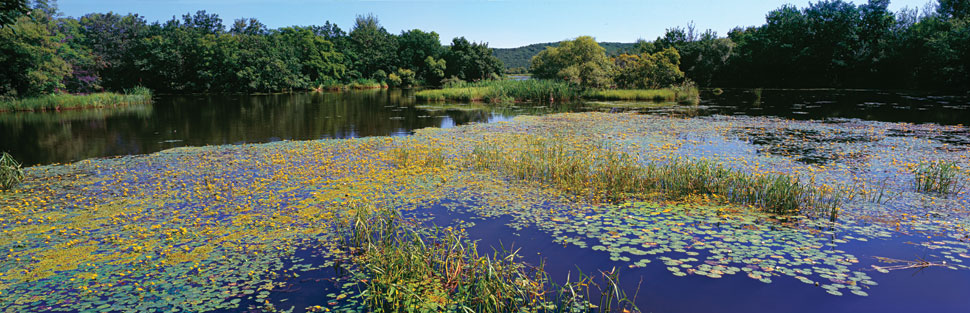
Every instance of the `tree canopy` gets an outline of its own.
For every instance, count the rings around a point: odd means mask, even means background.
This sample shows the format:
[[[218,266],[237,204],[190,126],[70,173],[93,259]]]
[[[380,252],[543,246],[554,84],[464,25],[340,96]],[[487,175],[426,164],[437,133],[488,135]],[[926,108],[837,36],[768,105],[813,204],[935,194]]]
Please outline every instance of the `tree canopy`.
[[[266,92],[313,89],[319,86],[368,79],[384,82],[394,77],[402,86],[439,84],[448,74],[467,81],[494,77],[503,66],[485,43],[472,43],[463,37],[454,39],[451,46],[442,46],[438,33],[413,29],[397,35],[388,33],[374,15],[358,16],[350,33],[327,21],[321,26],[297,26],[269,29],[256,18],[240,18],[233,21],[227,30],[220,15],[200,11],[185,14],[167,21],[150,23],[137,14],[93,13],[74,18],[60,16],[55,1],[38,1],[28,8],[26,1],[5,1],[0,8],[0,95],[20,97],[57,92],[123,91],[140,85],[162,92]]]
[[[532,58],[530,69],[536,78],[557,79],[565,80],[580,86],[596,88],[609,86],[612,82],[611,77],[612,63],[606,54],[606,50],[600,46],[592,37],[582,36],[572,40],[567,40],[559,43],[558,47],[548,47]]]

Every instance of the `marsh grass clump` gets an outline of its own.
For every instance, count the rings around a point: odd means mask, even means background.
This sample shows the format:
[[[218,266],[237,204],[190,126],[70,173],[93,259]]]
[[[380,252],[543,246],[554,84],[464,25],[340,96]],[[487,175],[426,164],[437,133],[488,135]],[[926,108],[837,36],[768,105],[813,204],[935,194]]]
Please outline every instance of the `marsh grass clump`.
[[[916,166],[912,171],[915,177],[914,182],[914,186],[917,192],[934,193],[946,195],[958,193],[963,188],[960,184],[960,167],[953,161],[942,161],[925,162]]]
[[[17,162],[11,155],[4,151],[0,156],[0,190],[8,190],[20,184],[24,180],[25,176],[21,167],[21,163]]]
[[[592,280],[582,275],[579,281],[568,283],[557,294],[547,291],[550,282],[541,265],[533,267],[515,261],[520,257],[513,251],[497,251],[491,255],[480,254],[475,242],[468,240],[462,231],[451,228],[422,227],[405,220],[398,211],[384,208],[357,207],[350,210],[347,217],[337,222],[342,245],[350,249],[353,261],[364,271],[364,303],[369,311],[380,312],[523,312],[562,312],[578,310],[584,312],[608,312],[610,308],[635,309],[632,303],[616,285],[617,274],[615,270],[603,275],[609,289],[601,289],[600,305],[594,306],[587,301]]]
[[[458,82],[445,85],[443,89],[429,90],[424,90],[415,94],[416,99],[422,101],[464,101],[468,102],[477,101],[493,103],[504,103],[518,101],[530,101],[541,102],[573,100],[580,97],[582,91],[566,83],[553,80],[489,80],[471,83]]]
[[[388,152],[390,155],[389,161],[400,168],[413,168],[417,167],[428,168],[443,167],[446,163],[446,156],[440,147],[433,147],[422,144],[409,143],[391,148]]]
[[[416,100],[433,102],[452,101],[502,103],[521,101],[544,102],[565,101],[582,99],[611,101],[620,100],[666,102],[675,102],[683,104],[695,104],[699,102],[699,89],[690,84],[661,89],[616,89],[586,90],[563,81],[530,79],[518,81],[514,80],[490,80],[470,83],[460,82],[446,84],[443,89],[423,90],[415,94]]]
[[[658,198],[678,200],[695,195],[713,195],[732,203],[756,206],[770,213],[781,214],[797,214],[806,208],[829,209],[838,205],[840,196],[825,193],[802,183],[796,178],[788,175],[759,173],[751,174],[728,168],[710,161],[674,161],[642,165],[640,161],[627,154],[590,144],[566,145],[557,140],[532,138],[526,140],[519,150],[501,149],[484,146],[476,146],[469,157],[471,167],[478,170],[493,170],[518,179],[551,185],[576,196],[584,196],[593,201],[607,201],[614,202],[636,198]]]
[[[14,99],[0,100],[0,112],[25,111],[51,111],[96,108],[109,108],[120,107],[139,104],[147,104],[151,103],[152,95],[151,91],[144,87],[136,87],[125,91],[123,94],[108,92],[81,95],[67,94],[54,94],[21,99]]]
[[[612,101],[626,100],[633,101],[672,102],[683,104],[695,104],[699,103],[699,91],[695,86],[689,85],[684,85],[663,89],[615,89],[595,90],[589,91],[584,94],[584,98],[593,100]]]

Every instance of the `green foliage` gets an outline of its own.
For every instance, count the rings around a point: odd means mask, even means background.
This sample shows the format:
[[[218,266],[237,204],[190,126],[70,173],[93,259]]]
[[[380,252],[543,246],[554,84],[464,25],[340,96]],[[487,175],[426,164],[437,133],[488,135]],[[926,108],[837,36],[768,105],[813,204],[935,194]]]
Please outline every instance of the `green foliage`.
[[[280,41],[288,43],[287,47],[293,50],[292,53],[295,58],[299,60],[302,65],[301,73],[306,76],[309,81],[316,83],[343,78],[347,70],[343,63],[343,55],[335,49],[334,45],[322,37],[315,35],[311,29],[302,27],[287,27],[279,30]]]
[[[13,188],[18,185],[24,180],[25,176],[21,168],[21,164],[14,159],[11,155],[4,151],[0,156],[0,190],[8,190]]]
[[[671,48],[676,49],[680,56],[680,64],[679,68],[683,70],[685,76],[698,83],[705,86],[710,85],[716,76],[727,63],[734,48],[734,44],[729,38],[718,38],[716,33],[709,30],[700,35],[696,34],[692,23],[685,29],[678,27],[668,29],[665,35],[652,43],[642,42],[639,47],[641,53],[652,53],[661,52]]]
[[[492,51],[486,43],[473,43],[462,37],[453,39],[451,46],[444,53],[443,57],[447,65],[445,72],[445,76],[454,76],[466,81],[476,81],[490,78],[498,74],[503,66],[500,60],[494,56]]]
[[[401,87],[408,88],[413,87],[416,83],[416,75],[414,71],[407,69],[402,68],[388,75],[388,85],[395,87]]]
[[[937,12],[927,11],[919,14],[914,10],[903,10],[895,14],[888,10],[889,0],[874,0],[861,5],[835,0],[815,2],[802,9],[788,5],[770,12],[765,25],[743,29],[738,28],[731,31],[728,35],[734,46],[727,64],[715,76],[713,83],[726,86],[802,87],[863,87],[941,89],[965,90],[970,81],[970,70],[967,66],[970,31],[965,18],[965,1],[941,0]]]
[[[441,84],[445,76],[445,72],[447,67],[446,61],[442,59],[435,60],[433,57],[429,56],[425,58],[423,69],[418,73],[424,80],[425,84],[437,86]]]
[[[354,29],[349,33],[350,49],[350,54],[355,69],[363,77],[376,78],[382,80],[386,77],[386,73],[393,71],[399,63],[397,54],[398,50],[398,43],[395,37],[380,25],[378,18],[373,15],[361,15],[356,18]],[[384,74],[379,76],[378,71]]]
[[[0,95],[17,96],[31,96],[50,93],[63,87],[63,80],[71,74],[71,66],[61,57],[60,52],[65,50],[65,45],[50,34],[56,33],[56,24],[40,10],[34,10],[30,16],[20,16],[15,22],[0,29]]]
[[[348,88],[353,89],[376,89],[381,88],[386,86],[386,84],[381,82],[374,79],[365,79],[361,78],[354,81],[347,85]]]
[[[28,12],[27,1],[25,0],[5,0],[0,3],[0,27],[3,27],[14,22],[16,18]]]
[[[548,47],[531,59],[530,71],[536,78],[545,79],[560,79],[585,88],[600,88],[609,86],[612,82],[611,77],[612,63],[606,55],[605,49],[599,46],[593,38],[588,36],[582,36],[572,40],[562,41],[558,47]]]
[[[917,166],[913,171],[915,177],[914,181],[914,185],[917,192],[936,193],[944,195],[954,194],[960,191],[961,187],[960,167],[955,163],[946,161],[935,161],[933,162],[926,162]]]
[[[531,58],[536,55],[547,47],[557,47],[559,42],[541,43],[514,48],[497,48],[493,49],[496,57],[502,61],[505,66],[506,70],[517,68],[527,69],[530,64]],[[599,42],[598,44],[605,49],[608,56],[615,56],[624,53],[635,53],[637,44],[631,43],[607,42]]]
[[[672,48],[667,48],[652,54],[631,55],[623,54],[614,59],[616,70],[617,71],[615,81],[617,85],[623,88],[653,89],[664,88],[680,83],[684,80],[684,74],[680,69],[680,55],[676,49]]]

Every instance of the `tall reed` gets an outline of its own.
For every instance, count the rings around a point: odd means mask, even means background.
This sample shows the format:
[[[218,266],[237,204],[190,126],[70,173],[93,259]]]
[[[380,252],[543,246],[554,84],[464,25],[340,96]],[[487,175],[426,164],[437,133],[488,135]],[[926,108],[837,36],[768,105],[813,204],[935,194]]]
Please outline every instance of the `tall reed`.
[[[12,99],[0,100],[0,112],[15,111],[43,111],[76,109],[120,107],[130,105],[151,103],[152,94],[149,89],[142,87],[137,87],[126,91],[124,94],[108,92],[79,95],[61,93],[21,99]]]
[[[515,261],[519,256],[514,252],[502,250],[489,255],[479,254],[477,245],[465,237],[462,232],[451,228],[429,228],[409,223],[396,210],[371,207],[354,207],[337,223],[342,244],[353,251],[353,259],[366,273],[364,300],[368,310],[376,312],[524,312],[608,312],[617,308],[632,312],[638,312],[632,301],[618,288],[616,271],[604,272],[605,287],[600,287],[600,304],[596,306],[589,304],[590,287],[593,279],[580,274],[580,279],[557,288],[559,293],[548,292],[551,285],[542,265],[531,267]]]
[[[594,201],[618,201],[633,198],[652,198],[681,199],[693,195],[714,195],[736,204],[757,206],[768,212],[778,214],[796,214],[807,208],[828,209],[838,205],[840,196],[826,193],[801,183],[797,178],[784,174],[747,173],[707,161],[674,161],[662,163],[654,162],[644,164],[627,154],[592,145],[567,145],[551,139],[528,139],[517,149],[500,149],[484,145],[475,146],[468,159],[471,166],[479,170],[493,170],[518,179],[546,184],[559,188],[573,195],[584,196]]]
[[[423,101],[479,101],[495,103],[518,101],[533,101],[537,102],[560,101],[579,99],[582,91],[564,82],[549,80],[489,80],[471,83],[459,82],[446,85],[444,89],[424,90],[414,94],[417,99]]]
[[[0,155],[0,190],[8,190],[20,184],[24,180],[25,176],[21,167],[21,163],[17,162],[11,155],[6,152],[2,152]]]
[[[942,161],[924,162],[913,169],[914,178],[914,186],[917,192],[936,193],[946,195],[958,193],[963,188],[960,184],[960,168],[954,161]]]

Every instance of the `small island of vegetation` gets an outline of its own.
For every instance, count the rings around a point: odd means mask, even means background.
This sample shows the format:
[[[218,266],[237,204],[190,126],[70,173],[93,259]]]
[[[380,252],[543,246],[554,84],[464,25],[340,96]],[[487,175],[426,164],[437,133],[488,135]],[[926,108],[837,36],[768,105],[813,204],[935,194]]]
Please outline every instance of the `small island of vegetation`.
[[[487,81],[472,83],[459,82],[446,85],[444,89],[419,91],[415,96],[421,101],[477,101],[497,103],[519,101],[551,102],[582,99],[601,100],[634,100],[664,102],[695,103],[699,100],[699,91],[680,69],[680,56],[676,49],[669,48],[653,53],[642,51],[638,54],[624,54],[611,58],[607,56],[606,49],[602,47],[590,36],[583,36],[561,42],[555,47],[548,47],[532,58],[530,69],[533,79],[525,80]]]

